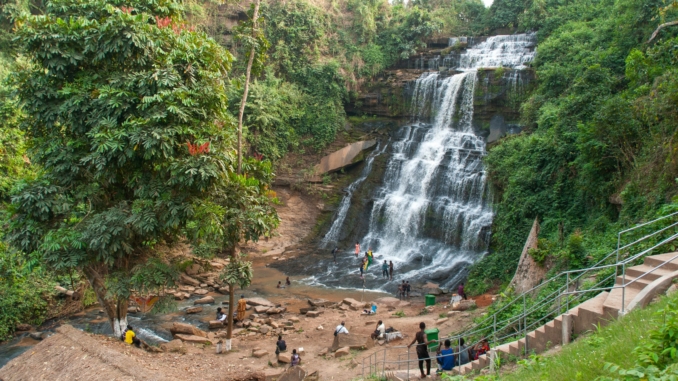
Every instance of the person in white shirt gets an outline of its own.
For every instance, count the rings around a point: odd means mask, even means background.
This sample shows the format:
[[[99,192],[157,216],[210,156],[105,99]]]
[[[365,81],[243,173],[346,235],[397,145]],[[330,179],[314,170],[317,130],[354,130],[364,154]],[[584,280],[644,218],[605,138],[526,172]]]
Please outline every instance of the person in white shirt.
[[[336,327],[335,332],[335,336],[338,334],[349,334],[349,332],[345,326],[345,322],[343,321],[342,320],[341,324]]]
[[[371,338],[374,340],[379,338],[380,339],[384,337],[385,330],[385,326],[381,320],[379,320],[377,324],[376,330],[371,334]]]
[[[221,321],[222,323],[226,321],[227,315],[222,312],[222,308],[220,306],[218,309],[217,307],[217,312],[216,314],[217,320]]]

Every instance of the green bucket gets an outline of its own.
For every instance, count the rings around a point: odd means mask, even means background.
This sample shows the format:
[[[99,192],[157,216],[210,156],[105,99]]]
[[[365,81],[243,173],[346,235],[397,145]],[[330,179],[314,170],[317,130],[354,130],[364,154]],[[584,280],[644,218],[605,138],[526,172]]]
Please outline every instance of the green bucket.
[[[430,306],[435,305],[436,301],[436,299],[435,295],[425,295],[425,306]]]
[[[437,328],[430,328],[432,329],[427,329],[424,331],[426,335],[427,341],[431,341],[435,340],[435,342],[431,343],[429,343],[428,347],[429,351],[436,351],[438,346],[438,341],[437,343],[439,333],[439,329]]]

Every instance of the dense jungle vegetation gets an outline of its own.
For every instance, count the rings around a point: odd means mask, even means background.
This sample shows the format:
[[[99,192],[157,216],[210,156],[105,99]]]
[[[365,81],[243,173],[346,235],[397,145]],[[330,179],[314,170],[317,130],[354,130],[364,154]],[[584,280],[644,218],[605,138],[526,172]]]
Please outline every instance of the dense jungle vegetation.
[[[554,269],[585,266],[611,250],[617,229],[675,208],[670,202],[678,189],[675,137],[678,120],[678,27],[667,27],[648,43],[658,24],[676,19],[677,4],[666,0],[498,0],[488,9],[478,0],[413,0],[408,4],[378,0],[316,0],[262,1],[260,24],[265,43],[259,45],[261,62],[253,78],[245,111],[246,167],[252,178],[235,175],[232,165],[234,122],[242,95],[252,8],[240,2],[84,0],[36,2],[24,0],[2,0],[0,18],[0,197],[0,295],[9,295],[0,299],[0,340],[9,336],[18,322],[40,323],[56,310],[47,303],[55,285],[87,284],[83,266],[104,259],[112,276],[104,282],[113,296],[122,300],[131,287],[150,290],[172,283],[177,268],[165,264],[150,249],[181,236],[190,236],[199,252],[208,256],[231,248],[230,242],[244,235],[252,239],[275,226],[275,217],[264,207],[267,188],[277,164],[289,152],[317,151],[331,143],[346,121],[344,107],[366,83],[397,62],[418,52],[430,38],[537,30],[540,45],[534,64],[539,84],[522,107],[524,133],[503,139],[492,147],[486,160],[498,202],[490,254],[471,269],[468,290],[477,294],[510,281],[533,218],[541,220],[540,255],[555,263]],[[203,104],[208,114],[195,116],[169,98],[153,98],[177,115],[157,129],[163,143],[144,136],[125,141],[125,125],[116,111],[122,94],[154,94],[159,89],[140,84],[136,88],[118,88],[117,96],[96,73],[114,78],[132,69],[152,78],[149,61],[133,59],[119,67],[104,61],[85,67],[77,50],[92,42],[77,33],[80,26],[57,23],[58,18],[107,19],[107,27],[117,30],[134,27],[143,38],[170,46],[173,56],[143,50],[150,61],[172,73],[163,85],[187,105]],[[167,166],[196,165],[194,156],[178,149],[186,141],[223,147],[223,155],[205,154],[211,160],[220,160],[225,169],[207,169],[203,185],[219,183],[240,197],[232,199],[223,193],[197,196],[200,185],[187,178],[176,184],[196,209],[164,227],[153,205],[171,208],[168,195],[137,194],[115,173],[107,173],[104,163],[117,163],[121,172],[153,167],[158,176],[171,176]],[[62,61],[46,59],[49,49],[35,36],[57,26],[74,35],[71,41],[54,41]],[[106,223],[125,232],[93,252],[81,250],[87,238],[105,232]],[[73,154],[57,157],[56,137],[44,130],[48,123],[81,128],[60,137]],[[172,59],[201,66],[202,90],[171,66]],[[159,121],[139,104],[126,104],[135,120],[153,125]],[[151,261],[153,271],[145,273],[114,262],[129,255],[134,260]],[[257,218],[259,212],[266,221],[251,232],[242,232],[240,222]],[[69,103],[66,98],[87,93],[103,102]],[[96,177],[111,181],[100,188],[76,187]],[[80,125],[94,109],[104,129],[91,130],[93,121]],[[168,17],[176,30],[159,33],[145,24],[159,26]],[[33,95],[20,86],[37,80],[45,82]],[[244,204],[258,206],[249,214],[232,212]],[[224,130],[202,123],[212,116]],[[41,96],[59,98],[58,107]],[[49,199],[64,189],[65,199]],[[31,222],[19,227],[17,215]],[[48,13],[50,22],[37,22]],[[119,59],[118,50],[106,53]],[[143,277],[160,279],[149,283]]]

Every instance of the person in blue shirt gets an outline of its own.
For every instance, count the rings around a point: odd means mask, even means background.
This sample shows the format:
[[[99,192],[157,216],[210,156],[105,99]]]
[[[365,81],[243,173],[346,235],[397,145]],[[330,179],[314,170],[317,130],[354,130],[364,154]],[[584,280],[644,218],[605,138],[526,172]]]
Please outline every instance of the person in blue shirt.
[[[455,362],[454,354],[452,349],[450,348],[451,344],[449,339],[446,339],[444,343],[445,347],[444,349],[440,350],[437,356],[437,362],[439,366],[437,373],[441,373],[444,371],[449,371],[453,369]]]

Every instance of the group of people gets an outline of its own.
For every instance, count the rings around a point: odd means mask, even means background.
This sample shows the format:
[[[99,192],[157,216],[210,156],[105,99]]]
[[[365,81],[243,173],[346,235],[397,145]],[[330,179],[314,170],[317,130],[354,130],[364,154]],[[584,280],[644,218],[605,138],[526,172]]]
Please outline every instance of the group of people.
[[[374,254],[371,247],[370,247],[363,257],[359,266],[359,270],[361,279],[364,279],[364,275],[367,271],[369,267],[373,262],[374,258]],[[382,276],[389,280],[393,280],[394,265],[392,261],[388,261],[384,260],[384,262],[381,267],[382,269]],[[339,251],[339,248],[335,246],[331,253],[332,253],[334,263],[337,264],[337,255]],[[359,242],[356,242],[355,247],[355,256],[357,259],[361,252],[361,246]]]
[[[276,288],[284,288],[291,285],[291,282],[289,278],[290,277],[286,277],[286,280],[284,285],[283,286],[282,281],[279,281]]]
[[[411,290],[411,286],[408,281],[403,281],[398,287],[397,294],[398,298],[402,299],[404,298],[408,298],[410,294]]]
[[[439,344],[435,356],[438,367],[437,373],[441,373],[445,371],[451,371],[456,366],[460,366],[477,359],[490,351],[489,343],[487,339],[483,338],[475,345],[471,347],[467,347],[463,338],[460,338],[458,347],[455,349],[451,347],[451,343],[449,339],[444,340],[444,347]],[[436,343],[436,340],[428,341],[425,331],[426,326],[424,322],[420,322],[420,331],[416,333],[414,340],[408,346],[408,348],[416,344],[416,352],[418,359],[419,368],[421,373],[421,378],[425,378],[426,376],[430,376],[431,362],[431,357],[429,353],[429,344]],[[426,373],[424,373],[424,363],[426,363]]]
[[[245,300],[244,295],[241,295],[240,299],[239,299],[236,312],[233,313],[234,322],[243,321],[245,317],[247,305],[246,298]],[[218,307],[216,313],[216,319],[220,321],[225,324],[227,324],[228,315],[224,313],[221,307]]]

